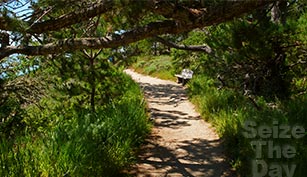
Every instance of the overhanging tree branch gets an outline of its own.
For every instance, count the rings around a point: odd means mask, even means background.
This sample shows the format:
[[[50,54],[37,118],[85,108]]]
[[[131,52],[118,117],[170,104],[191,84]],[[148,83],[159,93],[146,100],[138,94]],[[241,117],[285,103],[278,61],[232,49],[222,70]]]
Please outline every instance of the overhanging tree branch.
[[[262,6],[269,4],[274,1],[262,0],[228,1],[204,8],[198,9],[194,9],[182,6],[178,10],[172,1],[168,1],[164,6],[158,3],[164,3],[167,1],[158,0],[149,0],[144,8],[151,9],[154,13],[159,14],[171,19],[158,22],[152,22],[144,26],[135,28],[120,35],[114,35],[96,38],[61,39],[56,42],[38,46],[7,46],[0,49],[0,59],[15,53],[30,55],[43,55],[74,51],[82,49],[90,49],[113,48],[120,46],[125,45],[144,39],[164,34],[176,34],[192,30],[198,28],[220,23],[226,21]],[[112,0],[106,0],[98,4],[79,12],[73,12],[53,20],[42,22],[38,22],[32,25],[27,32],[36,33],[43,33],[52,30],[57,30],[101,14],[108,11],[113,2]],[[134,0],[127,1],[127,5],[131,2],[133,5]],[[0,23],[0,29],[2,27]]]
[[[157,0],[152,10],[155,14],[159,14],[167,18],[171,18],[182,22],[188,25],[195,24],[199,24],[198,27],[212,25],[212,20],[216,24],[232,19],[237,16],[251,11],[258,8],[278,1],[279,0],[227,0],[218,2],[210,1],[204,1],[204,5],[199,8],[195,8],[191,7],[193,3],[189,6],[182,4],[174,4],[169,1],[161,0]]]
[[[181,21],[181,23],[190,24],[194,24],[198,23],[200,27],[201,26],[206,25],[208,21],[210,23],[214,19],[215,23],[219,23],[233,18],[236,15],[248,12],[254,9],[276,1],[278,0],[255,0],[233,1],[231,0],[213,4],[209,1],[205,4],[206,6],[197,9],[189,7],[182,5],[177,5],[171,1],[153,0],[148,0],[148,2],[144,4],[144,8],[149,9],[156,14],[164,15],[167,18],[171,18],[175,20]],[[115,6],[115,0],[104,0],[101,2],[95,3],[87,8],[77,10],[61,16],[55,19],[45,21],[41,22],[36,22],[33,24],[28,24],[29,28],[24,31],[31,33],[41,33],[49,31],[55,31],[71,25],[85,21],[96,16],[112,10]],[[0,30],[13,31],[17,29],[11,24],[26,23],[19,20],[13,19],[9,17],[0,17]],[[130,4],[133,4],[136,0],[129,0],[124,2],[126,7]]]
[[[114,8],[114,1],[112,0],[103,0],[102,2],[96,3],[89,7],[76,12],[72,12],[59,17],[60,18],[34,23],[27,31],[27,32],[32,33],[42,33],[48,31],[55,31],[71,25],[76,24],[82,22],[99,15],[111,10]]]
[[[174,21],[170,20],[159,22],[153,22],[149,24],[142,27],[136,28],[130,31],[128,31],[120,35],[114,34],[109,36],[97,38],[87,38],[69,39],[65,39],[57,41],[57,42],[39,46],[21,46],[17,47],[11,46],[5,47],[0,49],[0,59],[15,53],[29,55],[44,55],[60,53],[67,51],[68,52],[74,51],[82,49],[92,49],[111,48],[115,48],[119,46],[125,45],[147,38],[153,37],[157,35],[161,35],[167,33],[173,34],[177,34],[184,31],[187,28],[182,28],[180,24]]]
[[[173,48],[184,50],[193,51],[204,52],[208,54],[213,54],[213,49],[212,51],[211,47],[204,45],[188,45],[190,46],[184,45],[180,45],[170,41],[164,39],[160,37],[155,37],[155,39],[159,42],[160,42],[165,45],[170,47]]]

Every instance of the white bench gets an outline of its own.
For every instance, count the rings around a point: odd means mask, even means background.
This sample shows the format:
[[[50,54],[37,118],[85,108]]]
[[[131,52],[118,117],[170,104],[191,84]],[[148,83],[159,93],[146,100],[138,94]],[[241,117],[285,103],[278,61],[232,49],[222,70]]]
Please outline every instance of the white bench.
[[[180,84],[185,85],[191,78],[192,80],[193,72],[194,71],[187,69],[183,69],[181,73],[182,74],[175,74],[175,75],[177,78],[177,83],[182,83]]]

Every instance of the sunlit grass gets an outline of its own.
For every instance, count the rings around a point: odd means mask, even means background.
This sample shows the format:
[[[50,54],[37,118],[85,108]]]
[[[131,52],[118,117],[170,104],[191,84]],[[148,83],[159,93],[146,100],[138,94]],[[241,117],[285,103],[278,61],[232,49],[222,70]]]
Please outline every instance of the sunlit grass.
[[[139,73],[145,74],[148,75],[162,79],[167,80],[176,81],[176,77],[174,77],[174,71],[172,67],[172,59],[170,56],[164,55],[160,55],[162,56],[142,56],[138,57],[136,63],[135,62],[132,66],[132,68]]]
[[[273,103],[268,103],[262,98],[256,98],[256,102],[261,109],[256,109],[249,99],[231,90],[225,89],[218,90],[214,85],[212,80],[203,76],[193,78],[189,84],[189,90],[190,98],[204,118],[213,124],[217,132],[222,139],[227,149],[231,162],[233,166],[241,176],[250,176],[251,170],[250,160],[254,157],[255,153],[250,143],[255,139],[248,139],[242,135],[243,127],[245,121],[253,121],[257,123],[257,125],[268,125],[272,127],[272,122],[276,121],[282,124],[291,126],[298,125],[303,126],[306,130],[307,124],[307,97],[293,98],[289,100],[279,101],[278,100]],[[291,162],[296,164],[295,176],[298,177],[304,176],[305,172],[307,153],[307,135],[300,139],[269,139],[278,144],[289,144],[296,148],[297,153],[294,159],[290,159]],[[281,163],[288,163],[289,159],[276,159]],[[275,160],[264,156],[264,160],[269,163]],[[264,149],[264,154],[267,153],[267,149]]]

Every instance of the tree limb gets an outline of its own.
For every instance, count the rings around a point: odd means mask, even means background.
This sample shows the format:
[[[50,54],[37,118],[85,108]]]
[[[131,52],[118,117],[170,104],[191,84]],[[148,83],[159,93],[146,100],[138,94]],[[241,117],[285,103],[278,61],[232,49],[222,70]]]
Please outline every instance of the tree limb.
[[[192,8],[193,2],[190,6],[184,5],[171,3],[170,1],[160,0],[155,0],[156,2],[152,11],[156,14],[162,15],[167,18],[172,18],[172,19],[180,21],[185,24],[189,25],[193,24],[198,26],[196,27],[201,27],[219,23],[224,22],[245,13],[250,12],[250,11],[278,1],[279,0],[229,0],[217,2],[211,1],[205,1],[205,5],[200,8]],[[198,1],[194,1],[195,3]]]
[[[31,26],[27,31],[29,33],[41,33],[49,31],[55,31],[71,25],[79,23],[104,13],[113,9],[114,5],[114,0],[103,0],[102,2],[98,3],[97,2],[88,8],[82,9],[76,12],[72,12],[59,17],[59,18],[36,23]]]
[[[153,13],[164,15],[164,16],[173,19],[156,22],[152,22],[144,26],[135,28],[120,35],[114,34],[109,36],[94,38],[63,39],[53,43],[51,43],[39,46],[8,46],[0,49],[0,60],[3,58],[15,53],[30,55],[43,55],[74,51],[82,49],[90,49],[113,48],[120,46],[125,45],[144,39],[164,34],[177,34],[198,28],[217,24],[226,21],[262,6],[269,4],[274,1],[264,0],[227,1],[214,6],[201,10],[196,13],[193,9],[187,7],[183,7],[179,9],[171,3],[173,1],[168,1],[166,5],[159,6],[159,3],[163,3],[167,1],[158,0],[148,0],[148,4],[145,8],[152,8]],[[90,18],[110,10],[113,0],[106,0],[91,7],[79,12],[73,12],[58,18],[54,20],[50,20],[33,24],[27,32],[32,33],[40,33],[47,32],[51,30],[57,30]],[[4,26],[0,23],[0,29]],[[135,2],[133,0],[127,2]],[[1,23],[2,18],[0,18]]]
[[[278,0],[255,0],[233,1],[224,1],[215,5],[209,4],[205,7],[197,9],[181,5],[177,5],[171,2],[173,1],[152,0],[148,0],[148,2],[143,8],[151,9],[152,12],[165,16],[167,18],[171,18],[175,20],[181,21],[181,23],[189,25],[194,24],[198,24],[198,26],[196,27],[207,26],[214,20],[215,24],[231,19],[235,16],[248,12],[254,9],[277,1]],[[89,7],[63,15],[55,19],[45,21],[41,22],[37,22],[33,24],[28,24],[31,26],[25,31],[28,33],[37,33],[37,34],[49,31],[55,31],[74,24],[82,22],[111,10],[115,8],[114,0],[104,0],[99,3],[93,3],[93,5]],[[12,19],[8,17],[0,17],[0,30],[13,31],[15,30],[12,24],[14,23],[16,24],[17,19]],[[134,0],[127,0],[125,6],[126,6],[136,1]]]
[[[197,51],[204,52],[208,54],[212,54],[213,52],[211,48],[211,47],[204,45],[193,45],[189,46],[183,45],[179,45],[170,41],[168,41],[160,37],[155,37],[156,40],[167,46],[178,49],[192,51]]]
[[[3,58],[15,53],[29,55],[42,55],[55,54],[65,52],[69,52],[84,49],[92,49],[111,48],[115,48],[119,46],[125,45],[147,38],[153,37],[157,35],[161,35],[167,33],[177,34],[184,31],[186,29],[181,27],[180,23],[170,20],[165,20],[167,21],[149,23],[149,24],[142,27],[136,28],[130,31],[128,31],[120,35],[116,34],[104,37],[94,38],[63,39],[56,42],[38,46],[21,46],[17,47],[13,46],[8,46],[0,49],[0,60]]]

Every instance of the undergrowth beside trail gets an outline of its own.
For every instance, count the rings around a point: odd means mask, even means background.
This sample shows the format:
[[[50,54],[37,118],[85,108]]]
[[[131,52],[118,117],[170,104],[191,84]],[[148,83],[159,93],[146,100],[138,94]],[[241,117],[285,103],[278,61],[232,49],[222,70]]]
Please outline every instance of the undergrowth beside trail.
[[[76,108],[75,100],[71,100],[64,102],[60,102],[51,98],[41,99],[40,107],[34,106],[28,108],[28,115],[24,120],[27,127],[23,133],[13,138],[0,137],[0,176],[88,176],[119,176],[122,170],[134,162],[135,158],[134,152],[149,131],[150,126],[146,112],[143,98],[138,85],[131,80],[128,76],[122,75],[125,81],[126,86],[121,97],[113,100],[108,104],[98,107],[95,113],[84,107]]]
[[[229,158],[232,165],[237,171],[239,176],[249,176],[253,173],[252,169],[256,159],[266,164],[258,164],[258,168],[262,167],[274,170],[274,164],[281,168],[281,165],[296,165],[294,176],[301,177],[305,175],[307,163],[307,150],[306,152],[307,142],[306,130],[307,124],[307,97],[293,98],[291,100],[268,102],[260,97],[256,98],[257,109],[251,101],[242,95],[229,89],[216,89],[214,80],[203,76],[196,76],[189,84],[189,95],[192,101],[197,107],[203,118],[212,123],[227,149]],[[292,132],[295,127],[305,127],[305,136],[295,138]],[[283,154],[283,148],[291,146],[295,152],[293,157],[289,158]],[[285,138],[280,134],[284,127],[288,127],[287,135]],[[255,130],[255,137],[246,137],[243,133],[250,133]],[[263,143],[261,150],[256,148],[255,143]],[[261,135],[264,126],[267,137]],[[260,158],[256,156],[258,152]],[[253,124],[248,126],[247,123]],[[273,146],[269,145],[271,142]],[[285,175],[284,171],[281,172]]]
[[[148,75],[162,79],[175,81],[177,79],[175,78],[174,77],[174,72],[172,68],[172,59],[170,56],[166,55],[162,55],[160,56],[140,56],[135,60],[137,60],[132,66],[133,69],[138,72],[144,74]]]

